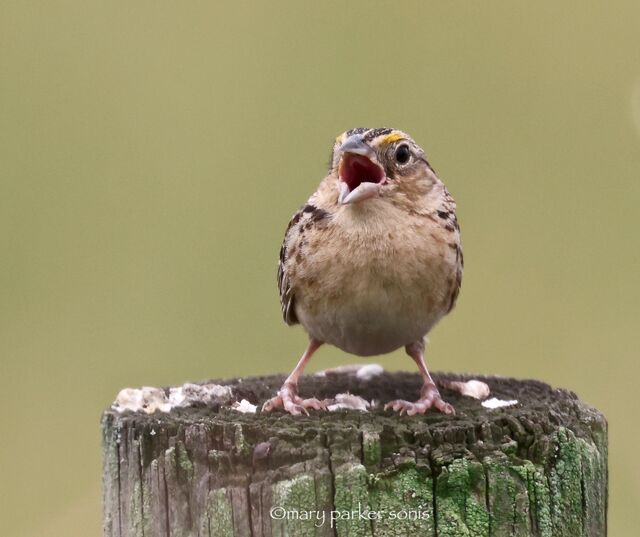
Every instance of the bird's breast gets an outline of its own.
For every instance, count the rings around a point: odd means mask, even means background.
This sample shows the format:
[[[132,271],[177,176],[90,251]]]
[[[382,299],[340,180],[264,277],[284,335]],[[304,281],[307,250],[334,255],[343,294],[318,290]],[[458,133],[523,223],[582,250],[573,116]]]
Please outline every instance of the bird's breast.
[[[398,222],[392,218],[358,219],[358,215],[349,214],[342,218],[338,218],[314,237],[309,239],[291,274],[296,300],[296,315],[311,336],[358,355],[371,355],[387,353],[422,338],[446,312],[455,278],[455,255],[444,230],[426,217],[417,217]]]

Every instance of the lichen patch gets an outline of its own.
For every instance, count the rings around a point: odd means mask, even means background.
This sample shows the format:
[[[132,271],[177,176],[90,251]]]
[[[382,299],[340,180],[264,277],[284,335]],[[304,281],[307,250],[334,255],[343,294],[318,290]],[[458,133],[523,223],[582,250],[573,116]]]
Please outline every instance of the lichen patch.
[[[113,409],[120,413],[125,411],[142,412],[149,414],[159,411],[166,413],[177,407],[187,407],[196,404],[210,405],[214,403],[226,403],[233,398],[232,387],[216,384],[196,384],[186,383],[181,386],[170,388],[168,398],[164,389],[155,387],[125,388],[120,391],[112,405]]]

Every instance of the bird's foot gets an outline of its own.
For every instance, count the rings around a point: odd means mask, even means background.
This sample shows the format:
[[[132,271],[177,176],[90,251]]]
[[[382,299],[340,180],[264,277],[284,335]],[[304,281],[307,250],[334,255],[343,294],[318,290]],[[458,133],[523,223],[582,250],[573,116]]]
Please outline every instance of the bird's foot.
[[[277,395],[265,402],[262,408],[262,412],[270,412],[276,409],[281,409],[295,416],[303,413],[309,415],[308,409],[322,410],[326,410],[326,405],[324,401],[321,401],[316,398],[303,399],[297,395],[297,387],[295,384],[285,383],[279,391]]]
[[[422,386],[421,397],[415,402],[411,402],[399,399],[387,403],[384,408],[386,410],[390,408],[395,412],[399,412],[401,415],[405,413],[410,416],[418,414],[424,414],[429,408],[434,408],[443,413],[449,415],[454,415],[455,411],[454,407],[442,399],[438,390],[434,384],[426,384]]]

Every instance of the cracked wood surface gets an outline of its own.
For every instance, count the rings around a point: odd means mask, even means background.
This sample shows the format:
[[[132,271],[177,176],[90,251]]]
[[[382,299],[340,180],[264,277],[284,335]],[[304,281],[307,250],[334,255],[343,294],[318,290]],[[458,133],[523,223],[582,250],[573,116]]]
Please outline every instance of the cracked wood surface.
[[[368,414],[350,410],[293,417],[277,412],[270,414],[242,414],[225,405],[200,406],[150,414],[107,410],[102,417],[104,537],[155,536],[241,537],[526,536],[557,537],[606,535],[607,484],[607,423],[601,413],[579,401],[574,394],[537,381],[475,376],[491,387],[491,397],[519,400],[517,406],[487,410],[476,400],[442,389],[443,397],[457,408],[454,417],[434,413],[415,417],[399,416],[378,407]],[[421,384],[418,374],[385,373],[368,381],[345,375],[324,378],[308,376],[300,380],[300,395],[324,398],[346,391],[383,403],[396,398],[416,399]],[[214,381],[232,386],[236,397],[260,405],[280,387],[284,377],[274,376]],[[468,379],[464,376],[435,374],[436,381]]]

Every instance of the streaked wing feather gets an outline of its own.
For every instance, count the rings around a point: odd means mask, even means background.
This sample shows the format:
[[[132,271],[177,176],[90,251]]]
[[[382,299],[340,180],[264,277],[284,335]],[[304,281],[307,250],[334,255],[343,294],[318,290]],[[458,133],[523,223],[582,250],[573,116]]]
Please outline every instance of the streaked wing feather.
[[[451,233],[454,240],[449,245],[454,249],[456,256],[456,273],[453,287],[451,291],[450,299],[447,314],[455,307],[461,286],[464,265],[464,261],[462,247],[460,240],[460,229],[456,214],[456,202],[446,188],[444,188],[444,197],[439,210],[437,211],[437,215],[447,231]]]
[[[289,259],[288,255],[289,251],[289,247],[292,242],[298,242],[303,231],[303,227],[308,230],[326,220],[329,216],[327,212],[315,206],[310,200],[307,204],[296,212],[288,224],[280,251],[277,278],[282,313],[284,321],[289,325],[293,325],[299,323],[295,313],[294,303],[295,299],[292,283],[289,276],[288,265]],[[304,255],[302,250],[298,249],[299,255]]]

